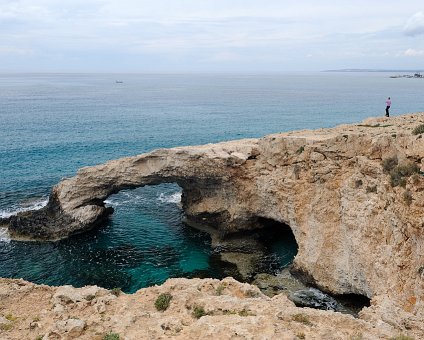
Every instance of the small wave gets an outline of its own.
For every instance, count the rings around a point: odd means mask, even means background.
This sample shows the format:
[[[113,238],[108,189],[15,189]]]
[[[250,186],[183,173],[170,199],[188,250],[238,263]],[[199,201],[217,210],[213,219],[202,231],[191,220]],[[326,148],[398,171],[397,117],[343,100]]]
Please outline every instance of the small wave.
[[[7,218],[11,216],[15,215],[21,212],[24,212],[33,210],[37,210],[41,209],[47,205],[49,198],[47,197],[43,197],[43,198],[35,200],[30,202],[20,203],[19,205],[13,206],[4,210],[0,210],[0,218]]]
[[[7,229],[3,228],[0,228],[0,242],[10,243],[10,239]]]
[[[159,197],[158,198],[159,201],[163,203],[173,203],[177,204],[181,203],[182,193],[183,192],[178,192],[171,194],[167,194],[161,193]]]
[[[136,205],[148,203],[150,199],[148,195],[138,194],[134,192],[129,191],[127,192],[121,192],[118,194],[111,196],[103,202],[107,205],[114,207],[123,206]],[[182,192],[174,192],[176,193],[169,194],[161,193],[157,198],[158,201],[162,203],[169,203],[180,204],[181,200]]]
[[[127,192],[124,191],[112,196],[111,196],[103,202],[106,204],[113,207],[124,206],[135,204],[139,204],[145,202],[147,198],[143,195],[139,195],[131,191],[127,191]]]

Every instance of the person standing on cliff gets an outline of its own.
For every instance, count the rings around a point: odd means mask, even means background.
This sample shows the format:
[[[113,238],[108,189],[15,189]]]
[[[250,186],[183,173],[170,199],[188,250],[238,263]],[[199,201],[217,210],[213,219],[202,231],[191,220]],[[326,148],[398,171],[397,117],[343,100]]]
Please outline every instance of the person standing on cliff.
[[[391,99],[389,96],[388,99],[386,101],[386,117],[389,117],[389,110],[391,106]]]

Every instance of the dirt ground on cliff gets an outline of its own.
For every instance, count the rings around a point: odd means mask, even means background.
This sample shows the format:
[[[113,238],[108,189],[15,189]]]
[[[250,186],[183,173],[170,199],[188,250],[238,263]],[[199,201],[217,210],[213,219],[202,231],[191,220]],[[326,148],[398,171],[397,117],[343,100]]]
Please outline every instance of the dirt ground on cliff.
[[[262,294],[256,286],[240,283],[229,277],[223,280],[205,279],[171,279],[162,285],[143,289],[131,295],[92,286],[77,289],[70,286],[54,287],[33,284],[22,280],[0,279],[0,338],[5,340],[14,339],[41,339],[45,340],[62,339],[107,339],[107,335],[119,335],[119,339],[282,339],[388,339],[400,335],[401,331],[383,322],[372,323],[347,315],[334,312],[295,307],[283,294],[270,298]],[[166,310],[158,311],[154,304],[157,299],[162,293],[169,293],[172,297]],[[424,334],[412,330],[410,335],[417,339]]]

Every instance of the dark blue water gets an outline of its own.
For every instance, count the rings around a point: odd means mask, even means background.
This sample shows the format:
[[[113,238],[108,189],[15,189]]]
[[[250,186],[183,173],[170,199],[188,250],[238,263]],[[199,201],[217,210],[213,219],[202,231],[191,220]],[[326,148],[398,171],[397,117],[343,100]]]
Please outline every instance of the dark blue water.
[[[422,96],[424,85],[423,79],[392,79],[385,73],[322,73],[318,74],[257,75],[139,75],[76,74],[0,75],[0,216],[43,205],[52,186],[63,177],[74,175],[77,169],[83,166],[98,164],[111,159],[138,154],[157,148],[208,143],[248,137],[259,137],[266,134],[295,129],[329,127],[342,123],[356,122],[370,116],[383,116],[386,96],[392,96],[392,115],[423,110]],[[21,277],[35,282],[51,284],[96,284],[108,287],[122,287],[127,291],[162,282],[168,277],[204,275],[218,277],[223,273],[210,262],[211,253],[209,237],[182,225],[178,198],[181,189],[173,184],[121,192],[108,200],[116,211],[110,223],[102,229],[55,243],[27,243],[0,241],[0,277]],[[290,262],[297,250],[293,242],[280,239],[270,246],[271,258],[282,266]]]

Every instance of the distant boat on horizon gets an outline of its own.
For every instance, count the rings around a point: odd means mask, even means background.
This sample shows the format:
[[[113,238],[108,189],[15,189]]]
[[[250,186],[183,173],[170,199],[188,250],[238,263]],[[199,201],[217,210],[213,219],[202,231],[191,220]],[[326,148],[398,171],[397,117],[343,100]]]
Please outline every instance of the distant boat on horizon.
[[[121,80],[116,80],[115,83],[123,83],[123,81]]]

